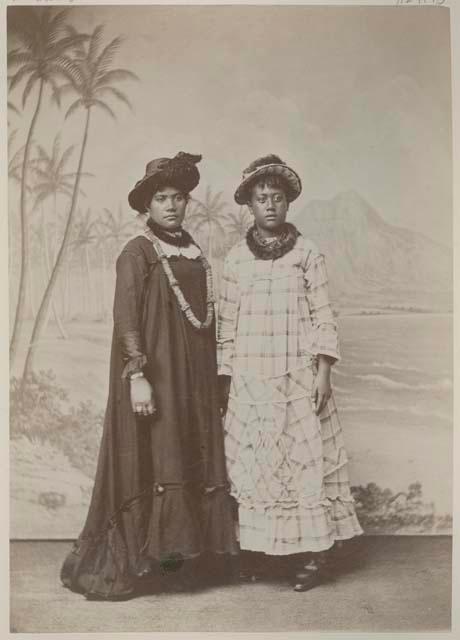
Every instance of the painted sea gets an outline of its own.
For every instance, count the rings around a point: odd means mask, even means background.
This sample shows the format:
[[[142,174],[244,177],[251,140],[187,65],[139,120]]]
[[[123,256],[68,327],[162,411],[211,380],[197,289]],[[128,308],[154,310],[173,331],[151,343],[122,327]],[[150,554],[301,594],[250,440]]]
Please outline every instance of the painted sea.
[[[434,503],[435,512],[441,514],[451,513],[453,412],[452,361],[453,316],[445,314],[408,314],[406,315],[352,316],[340,318],[342,358],[334,373],[334,388],[351,460],[350,469],[353,485],[374,482],[383,487],[390,487],[394,493],[405,492],[411,483],[421,483],[425,502]]]
[[[451,528],[452,452],[452,335],[453,329],[452,316],[447,314],[406,314],[402,315],[342,315],[338,318],[341,339],[342,361],[334,368],[333,383],[350,459],[350,474],[358,510],[367,533],[447,533]],[[33,391],[33,410],[16,406],[14,388],[12,394],[11,487],[11,534],[14,538],[37,537],[75,537],[83,524],[91,491],[107,391],[111,324],[99,322],[73,322],[68,325],[68,340],[61,340],[52,325],[37,355],[38,368],[48,372],[41,374]]]

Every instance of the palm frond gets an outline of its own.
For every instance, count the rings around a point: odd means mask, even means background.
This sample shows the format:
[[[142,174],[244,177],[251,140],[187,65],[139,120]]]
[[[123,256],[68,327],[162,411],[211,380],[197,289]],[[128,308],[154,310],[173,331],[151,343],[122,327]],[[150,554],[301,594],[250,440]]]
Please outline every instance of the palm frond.
[[[98,99],[95,99],[91,101],[92,106],[98,107],[107,113],[115,120],[117,120],[116,116],[112,109],[104,102],[103,101]]]
[[[72,24],[68,23],[67,23],[64,28],[64,32],[66,33],[68,37],[73,37],[79,34],[78,30]]]
[[[60,175],[59,178],[59,184],[57,188],[71,189],[72,188],[74,184],[74,180],[71,180]],[[76,177],[76,173],[73,177],[74,178]]]
[[[34,171],[35,177],[37,181],[33,188],[33,192],[38,192],[42,190],[48,189],[50,184],[49,177],[49,173],[45,170],[43,170],[37,167],[34,167]]]
[[[25,147],[25,144],[21,147],[15,152],[11,159],[9,163],[12,167],[16,165],[18,168],[22,167],[23,156]],[[30,162],[31,166],[32,166],[33,162]]]
[[[139,77],[134,73],[128,70],[124,69],[114,69],[106,72],[104,74],[97,78],[96,87],[107,85],[113,82],[123,81],[128,80],[139,80]]]
[[[70,158],[75,148],[75,145],[71,145],[71,146],[64,150],[59,162],[57,164],[57,171],[60,172],[63,170]]]
[[[62,185],[56,190],[56,194],[67,195],[65,196],[71,197],[73,193],[73,190],[72,185]]]
[[[65,84],[58,87],[58,89],[60,96],[61,101],[63,97],[65,97],[70,94],[74,94],[75,90],[74,85],[70,82]]]
[[[9,151],[12,146],[19,130],[15,129],[8,134],[7,146]]]
[[[131,103],[125,94],[119,90],[113,87],[107,86],[103,86],[95,90],[95,94],[101,94],[103,95],[108,93],[113,95],[117,98],[122,102],[127,105],[130,110],[133,108]]]
[[[214,218],[212,221],[213,226],[221,233],[224,234],[225,232],[225,227],[222,223],[218,218]]]
[[[85,76],[83,75],[81,66],[74,60],[66,56],[60,56],[55,64],[48,66],[49,71],[66,78],[78,93],[80,88],[85,82]]]
[[[111,64],[123,41],[122,37],[118,36],[105,46],[95,62],[95,68],[98,73],[102,73],[106,71]]]
[[[7,51],[7,63],[10,58],[15,56],[16,54],[21,53],[21,48],[19,47],[15,47],[17,48],[11,48],[8,50]]]
[[[36,33],[39,23],[37,7],[15,6],[17,7],[9,7],[8,12],[8,29],[9,33],[14,34],[19,40],[28,40]]]
[[[40,204],[44,202],[47,198],[51,196],[51,193],[47,191],[42,191],[40,192],[39,192],[34,201],[33,206],[34,210]]]
[[[51,88],[51,93],[50,100],[53,102],[60,108],[61,105],[59,88],[56,82],[52,76],[48,75],[45,80],[45,83],[49,85]]]
[[[19,110],[11,101],[7,101],[7,108],[12,111],[18,115],[20,115],[20,111]]]
[[[71,50],[75,50],[78,46],[82,44],[88,40],[89,36],[85,34],[77,34],[73,36],[66,36],[62,38],[52,46],[49,50],[49,58],[56,58],[65,52]]]
[[[80,98],[79,98],[71,104],[69,108],[67,110],[65,115],[65,119],[66,119],[72,115],[79,107],[84,107],[84,103],[82,99]]]
[[[29,64],[22,67],[13,75],[9,77],[9,91],[11,91],[20,83],[22,79],[30,73],[36,70],[35,64]]]
[[[24,89],[23,95],[22,98],[22,105],[24,109],[26,102],[29,95],[36,83],[37,82],[42,81],[38,72],[34,72],[29,78]]]
[[[88,50],[87,54],[87,58],[92,61],[96,60],[97,52],[99,51],[101,44],[104,27],[101,23],[95,27],[90,37]]]
[[[192,226],[195,232],[197,232],[201,230],[204,226],[208,224],[208,219],[206,218],[202,218],[195,222]]]
[[[33,57],[32,53],[19,51],[12,51],[7,54],[7,63],[8,67],[19,65],[29,64],[35,62],[34,55]]]
[[[36,147],[37,152],[39,157],[38,159],[39,161],[48,162],[49,158],[48,154],[42,145],[38,144]]]
[[[48,34],[47,43],[50,48],[55,44],[64,28],[70,11],[70,9],[68,8],[63,9],[53,14],[50,7],[50,13],[44,16],[48,22],[47,29]]]
[[[54,167],[56,163],[59,156],[60,148],[60,135],[58,132],[55,136],[53,143],[51,159],[50,164]]]

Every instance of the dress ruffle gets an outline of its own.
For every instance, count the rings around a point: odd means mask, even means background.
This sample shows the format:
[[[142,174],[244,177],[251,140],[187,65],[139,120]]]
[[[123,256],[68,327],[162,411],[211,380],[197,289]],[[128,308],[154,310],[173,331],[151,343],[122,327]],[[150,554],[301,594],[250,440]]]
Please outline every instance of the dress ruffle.
[[[327,499],[306,508],[294,505],[285,505],[281,504],[268,508],[263,512],[259,512],[256,507],[248,507],[244,504],[239,505],[240,547],[273,555],[286,555],[295,553],[318,552],[331,548],[336,540],[349,539],[362,533],[355,511],[353,502],[339,496],[333,500]]]
[[[90,596],[112,598],[124,597],[135,590],[137,578],[148,574],[171,556],[185,559],[226,553],[229,558],[238,552],[234,523],[234,502],[228,489],[218,391],[214,325],[207,330],[198,331],[185,319],[149,240],[141,236],[128,243],[117,262],[117,278],[114,306],[114,331],[111,356],[109,394],[93,491],[85,524],[73,550],[63,564],[61,577],[66,587]],[[206,274],[200,261],[176,255],[171,261],[171,268],[196,317],[206,317]],[[129,382],[121,376],[142,367],[145,379],[152,385],[157,410],[153,416],[138,416],[132,411]]]
[[[135,591],[139,578],[149,574],[158,575],[162,564],[173,558],[187,560],[209,553],[219,554],[238,553],[238,548],[234,537],[233,502],[226,487],[220,486],[205,488],[198,497],[183,487],[171,487],[155,484],[140,494],[126,501],[112,516],[105,527],[91,534],[87,533],[76,541],[61,570],[61,580],[67,588],[86,595],[104,598],[128,596]],[[137,540],[127,539],[123,532],[127,529],[137,531]],[[150,504],[149,517],[145,519],[145,513]]]
[[[279,555],[328,549],[337,540],[350,538],[363,532],[356,517],[348,479],[346,450],[333,398],[319,417],[313,412],[310,395],[314,372],[310,365],[273,378],[264,378],[247,375],[234,375],[225,425],[225,439],[228,471],[234,496],[239,505],[240,548]]]

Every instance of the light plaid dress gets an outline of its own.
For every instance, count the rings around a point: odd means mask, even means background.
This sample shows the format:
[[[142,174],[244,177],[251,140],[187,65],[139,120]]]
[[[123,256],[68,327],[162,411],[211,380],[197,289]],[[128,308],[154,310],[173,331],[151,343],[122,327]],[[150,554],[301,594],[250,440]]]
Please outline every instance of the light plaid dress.
[[[333,397],[319,417],[314,414],[310,398],[312,385],[317,369],[317,354],[325,354],[339,360],[337,328],[328,297],[328,284],[324,257],[311,242],[300,235],[293,250],[275,261],[256,259],[243,240],[226,257],[221,285],[218,328],[218,372],[232,377],[229,401],[225,424],[225,443],[228,472],[233,494],[239,505],[240,547],[246,549],[279,555],[328,549],[336,540],[347,539],[362,533],[355,511],[348,480],[347,458],[341,429]]]

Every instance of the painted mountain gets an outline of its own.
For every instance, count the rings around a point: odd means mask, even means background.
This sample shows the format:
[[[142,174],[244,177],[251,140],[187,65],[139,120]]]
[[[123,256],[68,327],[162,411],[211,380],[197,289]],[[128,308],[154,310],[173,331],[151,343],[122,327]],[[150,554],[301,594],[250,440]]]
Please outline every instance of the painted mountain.
[[[326,256],[333,300],[342,307],[375,307],[382,310],[447,311],[452,310],[452,253],[449,248],[432,241],[420,233],[388,224],[356,191],[341,193],[331,200],[312,200],[295,219],[295,224],[304,235],[312,239]]]

